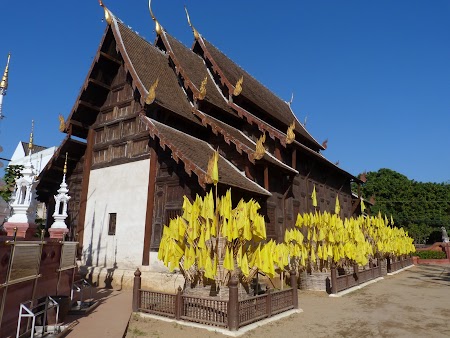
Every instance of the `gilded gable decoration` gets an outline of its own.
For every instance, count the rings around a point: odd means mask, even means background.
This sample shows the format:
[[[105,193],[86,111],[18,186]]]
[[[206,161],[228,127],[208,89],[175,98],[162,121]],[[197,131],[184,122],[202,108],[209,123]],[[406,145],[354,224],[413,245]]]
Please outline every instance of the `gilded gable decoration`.
[[[242,87],[243,81],[244,79],[242,75],[239,80],[237,82],[235,86],[235,88],[233,92],[233,95],[236,96],[240,95],[242,91]]]
[[[153,83],[149,89],[148,95],[147,96],[145,100],[145,103],[148,105],[152,104],[155,100],[156,96],[156,89],[158,85],[159,81],[159,76],[154,83]]]
[[[265,132],[258,140],[256,143],[256,150],[254,154],[254,158],[257,160],[258,160],[262,159],[265,153],[264,143],[266,139],[266,137]]]
[[[289,127],[288,127],[287,131],[286,142],[287,144],[291,144],[295,139],[295,135],[294,131],[295,127],[295,119]]]
[[[200,91],[198,97],[201,101],[202,100],[205,98],[206,94],[206,88],[208,77],[209,76],[205,76],[204,80],[202,82],[200,87]]]

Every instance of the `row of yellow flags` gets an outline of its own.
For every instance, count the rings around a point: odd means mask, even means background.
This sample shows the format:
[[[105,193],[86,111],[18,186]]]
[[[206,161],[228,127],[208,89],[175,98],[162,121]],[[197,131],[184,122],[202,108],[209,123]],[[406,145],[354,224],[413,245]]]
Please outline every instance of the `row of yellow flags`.
[[[336,214],[324,212],[305,213],[297,216],[295,228],[286,230],[283,243],[276,243],[272,240],[263,244],[266,237],[264,217],[259,214],[260,205],[254,199],[247,202],[241,200],[233,210],[231,200],[231,192],[229,189],[226,194],[217,200],[216,208],[212,192],[207,193],[204,198],[198,197],[191,203],[185,196],[182,216],[171,220],[168,226],[164,227],[158,258],[172,270],[179,267],[184,271],[190,271],[194,274],[202,272],[206,278],[217,279],[217,266],[221,261],[225,270],[234,271],[237,266],[247,277],[251,268],[257,268],[272,277],[277,269],[310,265],[318,267],[330,265],[332,261],[340,265],[349,261],[366,266],[370,257],[389,255],[404,255],[414,251],[413,241],[404,230],[390,227],[386,215],[383,219],[379,213],[376,217],[341,218]],[[391,226],[393,221],[391,216]]]

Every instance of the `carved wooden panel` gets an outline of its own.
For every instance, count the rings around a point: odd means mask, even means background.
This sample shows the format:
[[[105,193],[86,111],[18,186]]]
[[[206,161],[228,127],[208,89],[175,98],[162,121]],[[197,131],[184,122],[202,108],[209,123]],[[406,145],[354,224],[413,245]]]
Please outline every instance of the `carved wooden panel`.
[[[106,163],[105,162],[109,161],[109,149],[107,148],[103,149],[102,149],[94,151],[93,158],[93,162],[94,166],[96,164]]]
[[[105,128],[103,128],[95,130],[95,144],[97,144],[102,143],[106,141],[106,133]]]
[[[134,134],[136,129],[136,119],[131,119],[129,120],[123,121],[122,136],[125,137]]]
[[[112,147],[111,161],[112,160],[121,158],[126,157],[127,144],[123,144],[116,146]]]
[[[150,250],[158,250],[162,234],[163,225],[164,217],[164,186],[161,184],[157,184],[155,188],[154,209],[153,215],[152,230]]]
[[[141,140],[137,140],[132,142],[131,149],[131,154],[130,152],[131,157],[134,157],[145,154],[149,152],[148,139],[143,139]]]
[[[120,125],[121,124],[117,123],[106,127],[106,137],[107,141],[111,141],[116,140],[120,138]]]

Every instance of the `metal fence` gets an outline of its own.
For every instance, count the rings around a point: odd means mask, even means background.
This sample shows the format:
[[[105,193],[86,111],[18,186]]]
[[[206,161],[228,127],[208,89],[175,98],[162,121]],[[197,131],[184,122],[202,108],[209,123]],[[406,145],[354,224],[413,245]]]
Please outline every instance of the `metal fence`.
[[[235,278],[231,278],[229,284],[229,298],[226,300],[204,297],[200,297],[182,294],[182,289],[178,288],[177,294],[169,294],[141,289],[141,273],[138,269],[135,273],[133,296],[133,311],[139,311],[176,319],[194,322],[219,327],[227,328],[234,331],[245,325],[270,317],[273,315],[292,309],[298,308],[297,280],[295,271],[291,271],[291,284],[295,288],[289,288],[285,290],[275,291],[270,290],[265,294],[238,300],[238,280]]]

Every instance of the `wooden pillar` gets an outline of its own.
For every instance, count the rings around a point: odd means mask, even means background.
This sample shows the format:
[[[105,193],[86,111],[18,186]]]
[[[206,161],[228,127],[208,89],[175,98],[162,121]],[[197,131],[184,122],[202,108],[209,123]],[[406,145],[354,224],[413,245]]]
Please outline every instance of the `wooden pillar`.
[[[77,235],[76,239],[79,243],[78,249],[82,252],[84,232],[85,219],[86,213],[87,202],[89,183],[91,166],[92,166],[93,151],[94,141],[94,137],[95,131],[89,128],[87,140],[87,145],[84,157],[83,171],[83,175],[81,187],[80,206],[78,219],[77,230]]]
[[[291,167],[296,170],[297,154],[297,150],[295,147],[292,152],[292,163]]]
[[[278,159],[280,161],[282,161],[281,152],[279,146],[279,145],[277,142],[275,145],[274,154],[277,160]]]
[[[331,292],[332,294],[336,294],[337,292],[337,275],[336,266],[334,262],[333,262],[331,266]]]
[[[176,298],[175,303],[175,318],[176,320],[180,320],[183,310],[183,306],[182,301],[183,303],[182,294],[182,289],[180,285],[177,290]]]
[[[147,266],[149,265],[150,255],[150,250],[152,230],[152,226],[154,205],[155,185],[156,181],[157,167],[158,157],[157,153],[153,147],[151,147],[150,158],[149,179],[147,197],[147,204],[145,224],[144,239],[142,261],[142,265]]]
[[[141,272],[138,267],[134,274],[133,292],[132,309],[133,312],[137,312],[139,310],[140,306],[140,299],[141,279]]]
[[[295,309],[298,309],[298,294],[297,279],[296,270],[292,269],[290,272],[290,281],[293,292],[293,305]]]
[[[229,290],[229,298],[227,311],[228,313],[228,329],[232,331],[237,331],[239,327],[239,315],[238,284],[239,282],[237,276],[233,275],[230,279],[228,286]]]
[[[269,189],[269,178],[268,165],[266,164],[264,168],[264,187],[267,191],[271,191]]]
[[[268,287],[267,286],[267,290],[266,307],[266,314],[268,318],[272,316],[272,290]]]

